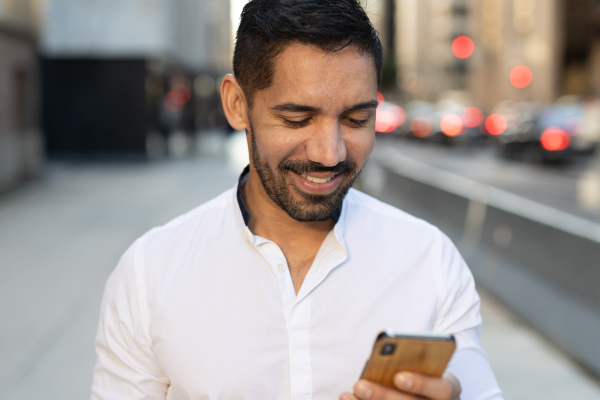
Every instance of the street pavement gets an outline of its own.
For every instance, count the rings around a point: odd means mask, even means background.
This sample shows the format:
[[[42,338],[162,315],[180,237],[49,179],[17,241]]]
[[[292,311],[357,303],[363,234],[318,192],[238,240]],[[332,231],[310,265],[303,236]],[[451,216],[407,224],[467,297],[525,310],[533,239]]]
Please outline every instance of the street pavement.
[[[88,398],[95,356],[93,348],[101,296],[105,282],[120,256],[135,239],[154,226],[160,225],[210,199],[234,185],[239,167],[232,168],[223,156],[142,163],[138,162],[86,163],[50,163],[43,178],[11,193],[0,196],[0,396],[2,400],[66,400]],[[600,387],[597,380],[590,376],[566,355],[496,301],[482,292],[482,312],[484,320],[483,343],[507,399],[600,399]]]

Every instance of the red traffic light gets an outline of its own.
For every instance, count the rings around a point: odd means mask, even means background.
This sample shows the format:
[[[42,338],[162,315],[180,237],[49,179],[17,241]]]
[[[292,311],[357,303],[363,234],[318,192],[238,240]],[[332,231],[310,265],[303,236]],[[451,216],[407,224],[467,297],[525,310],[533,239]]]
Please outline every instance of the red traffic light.
[[[527,86],[531,83],[533,77],[531,69],[526,66],[522,65],[518,65],[513,68],[510,73],[509,78],[512,85],[518,88],[523,88]]]
[[[465,36],[460,36],[453,40],[452,47],[452,51],[454,55],[458,58],[463,59],[467,58],[473,54],[474,48],[474,42],[469,37]]]

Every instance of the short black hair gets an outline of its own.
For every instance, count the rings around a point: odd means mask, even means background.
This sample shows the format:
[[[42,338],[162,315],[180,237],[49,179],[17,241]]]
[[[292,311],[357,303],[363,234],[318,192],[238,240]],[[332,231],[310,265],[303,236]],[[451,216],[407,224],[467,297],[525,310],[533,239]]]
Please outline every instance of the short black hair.
[[[378,34],[358,0],[252,0],[244,6],[241,16],[241,20],[237,33],[233,59],[233,70],[251,108],[254,95],[257,90],[265,89],[271,86],[274,70],[275,59],[289,44],[296,43],[315,45],[328,52],[338,51],[348,46],[356,46],[359,51],[372,56],[376,71],[377,84],[380,85],[383,66],[383,50]]]

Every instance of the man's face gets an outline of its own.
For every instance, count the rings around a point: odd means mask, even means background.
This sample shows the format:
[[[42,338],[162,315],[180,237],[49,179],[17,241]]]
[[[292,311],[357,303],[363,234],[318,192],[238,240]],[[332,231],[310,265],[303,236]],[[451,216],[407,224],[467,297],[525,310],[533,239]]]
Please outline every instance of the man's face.
[[[293,43],[285,49],[276,60],[272,87],[256,92],[253,107],[249,113],[250,123],[249,147],[251,160],[269,197],[291,217],[301,222],[324,221],[330,218],[340,206],[350,187],[372,151],[375,139],[374,131],[377,87],[375,67],[369,55],[359,53],[353,45],[334,53],[327,53],[315,47]]]

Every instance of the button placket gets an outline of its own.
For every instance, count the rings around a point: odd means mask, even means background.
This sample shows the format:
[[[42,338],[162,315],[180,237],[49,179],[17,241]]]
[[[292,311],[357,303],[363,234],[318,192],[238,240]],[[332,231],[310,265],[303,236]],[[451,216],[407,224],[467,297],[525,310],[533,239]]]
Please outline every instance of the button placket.
[[[292,280],[285,259],[281,253],[281,258],[274,260],[276,261],[274,270],[275,270],[276,277],[279,283],[286,321],[289,322],[289,318],[295,301],[296,295]]]
[[[328,246],[324,246],[320,251],[307,274],[300,290],[295,299],[295,306],[302,302],[304,298],[308,296],[322,281],[326,279],[330,272],[344,262],[347,258],[347,254],[344,248],[332,237],[328,236],[326,240]]]
[[[289,345],[290,390],[292,400],[303,400],[312,398],[312,376],[310,346],[310,298],[306,298],[303,302],[294,306],[290,314],[288,327]]]
[[[265,259],[267,263],[273,272],[274,276],[277,281],[280,292],[284,315],[287,323],[289,323],[289,317],[295,301],[296,295],[291,277],[289,273],[285,273],[288,271],[287,262],[283,253],[279,247],[274,242],[268,241],[264,241],[259,246],[259,250]]]

